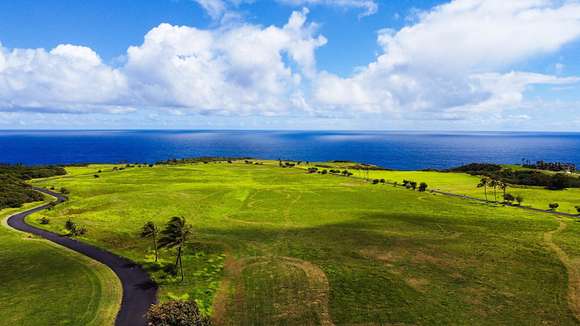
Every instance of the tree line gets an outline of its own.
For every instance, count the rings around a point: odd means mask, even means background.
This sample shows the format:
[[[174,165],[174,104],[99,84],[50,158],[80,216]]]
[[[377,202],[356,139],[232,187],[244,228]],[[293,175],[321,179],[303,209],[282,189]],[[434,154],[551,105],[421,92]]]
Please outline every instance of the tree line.
[[[66,174],[65,169],[59,166],[35,166],[13,165],[0,165],[0,209],[9,208],[17,208],[22,206],[23,204],[43,200],[43,196],[39,193],[33,190],[25,181],[35,178],[43,178]]]

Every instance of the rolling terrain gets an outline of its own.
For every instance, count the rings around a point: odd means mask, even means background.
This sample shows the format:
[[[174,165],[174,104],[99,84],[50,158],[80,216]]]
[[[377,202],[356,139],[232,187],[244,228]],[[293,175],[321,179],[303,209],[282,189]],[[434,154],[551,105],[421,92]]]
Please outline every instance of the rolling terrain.
[[[69,175],[34,181],[35,186],[65,187],[71,192],[69,201],[51,211],[31,216],[28,222],[36,224],[43,215],[52,221],[45,228],[61,233],[65,220],[72,219],[89,230],[81,239],[127,257],[144,265],[160,286],[160,301],[176,298],[194,299],[217,324],[271,325],[276,324],[309,325],[352,324],[536,324],[577,325],[575,263],[580,254],[575,235],[580,228],[573,219],[480,203],[385,185],[372,185],[358,178],[304,173],[303,169],[278,167],[276,161],[256,164],[218,162],[206,164],[187,164],[128,167],[121,170],[109,165],[67,168]],[[174,215],[185,216],[195,232],[184,253],[184,282],[162,271],[175,260],[171,250],[161,251],[161,263],[154,264],[151,240],[138,237],[144,222],[153,221],[161,227]],[[442,188],[446,184],[441,180],[422,178],[433,188]]]

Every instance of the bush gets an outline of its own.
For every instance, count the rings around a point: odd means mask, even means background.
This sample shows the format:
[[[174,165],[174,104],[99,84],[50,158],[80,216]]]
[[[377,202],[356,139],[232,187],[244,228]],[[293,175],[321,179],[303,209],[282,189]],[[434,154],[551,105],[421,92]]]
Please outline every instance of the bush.
[[[65,229],[68,231],[70,236],[80,236],[84,235],[88,232],[87,231],[86,227],[77,225],[73,220],[69,218],[65,223]]]
[[[69,194],[70,192],[67,188],[63,187],[61,187],[60,192],[62,194]]]
[[[41,223],[39,224],[46,225],[50,223],[50,220],[46,217],[42,217],[39,222]]]
[[[505,202],[510,203],[516,200],[516,198],[511,194],[508,193],[504,195],[503,198]]]
[[[553,211],[557,209],[559,206],[559,204],[557,203],[550,203],[549,206],[550,210],[554,210]]]
[[[100,177],[97,173],[96,175],[95,173],[94,178],[99,178]]]
[[[519,204],[517,205],[521,205],[522,202],[524,202],[524,200],[523,196],[519,195],[518,194],[515,198],[515,201]]]
[[[419,186],[419,189],[417,189],[421,192],[425,192],[427,190],[428,186],[425,182],[421,182]]]
[[[153,305],[150,307],[146,315],[147,325],[150,326],[202,326],[211,325],[210,321],[200,313],[196,303],[192,301],[179,301],[175,300]]]
[[[575,206],[575,208],[580,215],[580,206]]]

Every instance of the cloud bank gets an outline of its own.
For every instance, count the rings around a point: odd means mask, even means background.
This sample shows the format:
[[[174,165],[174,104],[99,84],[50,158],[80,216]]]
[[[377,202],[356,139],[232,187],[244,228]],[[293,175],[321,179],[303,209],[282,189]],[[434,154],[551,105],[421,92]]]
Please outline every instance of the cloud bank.
[[[308,10],[295,11],[284,26],[262,26],[246,23],[230,24],[208,29],[161,24],[147,33],[142,44],[128,48],[125,63],[119,67],[108,65],[90,48],[66,44],[60,45],[49,51],[44,49],[6,49],[0,43],[0,112],[51,112],[116,114],[144,110],[177,114],[196,114],[230,116],[282,116],[343,117],[378,114],[389,119],[424,120],[451,120],[478,119],[491,113],[500,115],[506,110],[525,107],[525,93],[532,85],[565,85],[579,83],[579,78],[554,76],[535,72],[512,71],[511,67],[532,58],[554,53],[580,37],[580,4],[576,1],[544,0],[456,0],[419,14],[414,22],[399,30],[384,29],[378,32],[377,42],[381,50],[374,61],[347,78],[317,69],[316,50],[326,44],[326,38],[318,32],[318,24],[307,21]],[[235,1],[197,0],[212,17],[221,17]],[[332,1],[334,5],[362,9],[366,15],[377,11],[376,1]],[[319,0],[280,0],[293,5],[329,5],[331,1]]]

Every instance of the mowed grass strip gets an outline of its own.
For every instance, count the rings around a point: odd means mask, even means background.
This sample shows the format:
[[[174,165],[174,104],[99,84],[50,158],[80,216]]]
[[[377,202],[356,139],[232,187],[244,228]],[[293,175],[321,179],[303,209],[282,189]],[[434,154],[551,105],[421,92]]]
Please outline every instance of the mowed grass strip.
[[[151,220],[162,226],[172,215],[184,215],[194,227],[194,237],[185,252],[184,263],[186,277],[183,284],[159,271],[152,273],[161,286],[161,300],[177,297],[190,297],[207,306],[216,303],[215,319],[226,324],[255,325],[315,325],[329,319],[336,324],[442,324],[577,325],[577,321],[567,304],[568,288],[566,270],[557,257],[544,243],[544,234],[558,228],[558,222],[552,216],[407,190],[386,185],[371,185],[359,179],[324,175],[308,175],[301,169],[280,168],[272,162],[264,165],[218,163],[134,168],[104,173],[98,178],[85,171],[77,176],[35,182],[44,186],[65,187],[71,191],[70,200],[50,212],[30,217],[33,223],[45,214],[53,222],[47,227],[58,231],[68,218],[88,227],[88,232],[82,239],[121,254],[146,265],[151,262],[152,246],[151,241],[138,237],[143,223]],[[174,256],[172,251],[162,251],[162,259],[170,262]],[[270,263],[253,264],[256,260]]]
[[[110,269],[99,263],[63,247],[53,244],[48,241],[11,229],[4,220],[16,213],[43,204],[33,203],[17,209],[7,209],[0,211],[0,219],[3,225],[0,229],[0,283],[2,287],[0,294],[0,320],[2,325],[89,325],[93,326],[113,325],[120,306],[122,290],[119,280]]]

